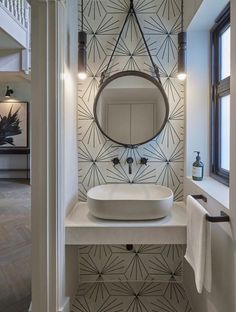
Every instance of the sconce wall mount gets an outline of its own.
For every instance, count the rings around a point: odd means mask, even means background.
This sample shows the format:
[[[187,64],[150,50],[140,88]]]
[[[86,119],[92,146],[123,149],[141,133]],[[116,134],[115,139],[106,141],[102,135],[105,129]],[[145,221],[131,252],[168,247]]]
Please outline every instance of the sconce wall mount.
[[[84,17],[83,4],[83,0],[81,0],[81,31],[79,31],[78,36],[78,78],[82,80],[85,80],[87,77],[87,51],[86,47],[87,43],[87,35],[83,28],[84,24]]]
[[[8,85],[7,88],[5,95],[6,98],[10,98],[13,93],[14,93],[13,89],[11,89]]]
[[[187,40],[187,35],[185,31],[184,33],[183,16],[184,18],[183,4],[183,0],[181,2],[181,31],[178,35],[178,72],[177,76],[179,80],[185,80],[187,76],[186,72],[187,62],[186,54]]]

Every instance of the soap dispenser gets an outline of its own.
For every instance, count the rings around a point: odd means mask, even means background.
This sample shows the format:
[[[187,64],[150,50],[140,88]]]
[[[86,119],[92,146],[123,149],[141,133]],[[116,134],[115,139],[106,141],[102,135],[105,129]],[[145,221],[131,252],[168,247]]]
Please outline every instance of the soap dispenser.
[[[193,180],[198,181],[202,181],[203,179],[203,172],[204,166],[203,162],[202,162],[200,157],[200,153],[199,151],[195,151],[196,154],[197,152],[196,160],[193,164],[192,171],[192,176]]]

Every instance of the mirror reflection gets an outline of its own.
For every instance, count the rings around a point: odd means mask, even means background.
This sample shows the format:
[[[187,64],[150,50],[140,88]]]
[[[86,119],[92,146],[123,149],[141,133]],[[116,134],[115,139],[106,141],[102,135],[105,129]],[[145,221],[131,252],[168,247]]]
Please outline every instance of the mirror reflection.
[[[135,74],[121,75],[125,73],[119,73],[108,79],[109,81],[104,83],[95,100],[95,117],[99,127],[104,134],[110,139],[118,143],[126,145],[138,145],[146,142],[155,137],[161,131],[165,124],[168,116],[168,102],[165,94],[162,88],[155,79],[145,74]]]

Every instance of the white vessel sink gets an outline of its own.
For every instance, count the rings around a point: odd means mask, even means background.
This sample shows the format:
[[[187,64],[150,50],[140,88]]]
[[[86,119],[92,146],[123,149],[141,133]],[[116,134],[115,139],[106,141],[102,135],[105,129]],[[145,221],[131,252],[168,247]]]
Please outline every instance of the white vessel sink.
[[[173,204],[173,193],[171,189],[163,186],[150,184],[107,184],[94,187],[87,192],[87,200],[90,213],[94,216],[99,218],[111,220],[150,220],[164,217],[168,215]]]

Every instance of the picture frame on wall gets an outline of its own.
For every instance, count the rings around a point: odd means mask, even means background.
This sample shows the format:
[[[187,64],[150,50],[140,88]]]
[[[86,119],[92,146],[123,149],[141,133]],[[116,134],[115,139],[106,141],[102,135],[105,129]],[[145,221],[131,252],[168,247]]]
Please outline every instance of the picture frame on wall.
[[[0,154],[13,153],[11,154],[18,153],[27,154],[29,151],[29,103],[25,101],[5,100],[7,101],[0,101]]]

